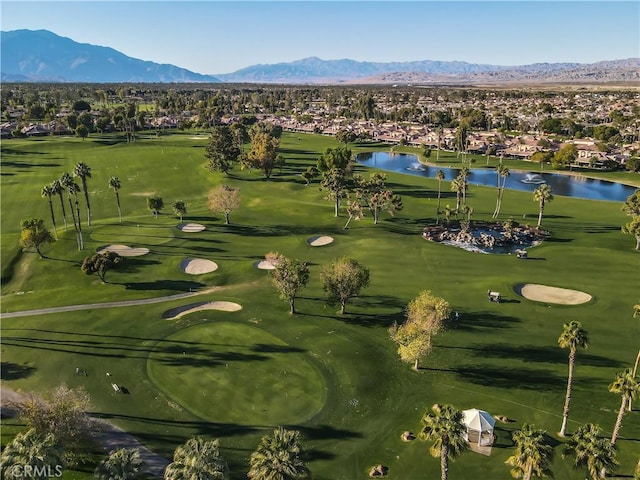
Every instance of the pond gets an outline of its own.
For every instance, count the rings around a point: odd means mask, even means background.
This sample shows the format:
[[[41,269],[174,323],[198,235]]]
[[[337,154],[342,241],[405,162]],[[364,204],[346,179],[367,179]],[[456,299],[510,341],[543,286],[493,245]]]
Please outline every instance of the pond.
[[[506,183],[506,188],[516,190],[533,192],[540,184],[545,183],[550,186],[554,195],[585,199],[623,202],[636,191],[636,187],[625,185],[619,183],[577,176],[545,173],[538,171],[511,171]],[[417,156],[412,154],[381,152],[358,153],[356,160],[359,164],[384,170],[426,177],[435,178],[436,172],[441,169],[444,173],[446,181],[452,181],[458,174],[461,169],[436,166],[429,166],[419,163]],[[468,184],[497,187],[497,174],[493,168],[472,168],[467,180]]]

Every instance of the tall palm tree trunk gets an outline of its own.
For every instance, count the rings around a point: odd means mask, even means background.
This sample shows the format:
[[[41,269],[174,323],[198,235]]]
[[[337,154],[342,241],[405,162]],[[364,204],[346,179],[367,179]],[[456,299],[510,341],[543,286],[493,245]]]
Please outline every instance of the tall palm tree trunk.
[[[629,399],[629,395],[623,395],[622,398],[621,404],[613,431],[611,439],[611,445],[615,445],[618,437],[626,407]]]
[[[68,227],[66,217],[66,213],[63,198],[62,191],[60,190],[58,194],[59,195],[62,212],[64,222],[64,226],[65,230],[66,231]]]
[[[523,480],[531,480],[533,472],[533,466],[532,461],[528,461],[527,463],[523,477]]]
[[[80,217],[81,217],[79,206],[78,198],[76,192],[75,197],[75,204],[77,216],[78,230],[79,237],[80,243],[80,249],[83,250],[84,248],[82,229]]]
[[[82,186],[85,199],[87,207],[87,226],[91,226],[91,213],[89,197],[86,179],[85,177],[81,177]]]
[[[539,213],[537,226],[539,227],[541,226],[544,209],[544,204],[545,203],[541,202],[539,208]]]
[[[115,195],[117,203],[117,207],[119,216],[119,222],[122,223],[122,215],[121,211],[120,200],[118,191],[115,191]]]
[[[53,228],[56,239],[58,238],[57,229],[54,212],[52,197],[50,195],[48,198],[49,202],[51,219],[52,220]]]
[[[570,407],[572,388],[573,375],[575,362],[576,350],[571,348],[569,356],[569,361],[568,374],[567,385],[564,408],[563,411],[563,417],[561,429],[559,433],[560,436],[565,436]]]
[[[71,197],[72,196],[68,195],[68,200],[70,208],[70,213],[71,211],[74,226],[74,230],[76,234],[76,238],[78,247],[78,250],[82,250],[81,244],[80,235],[78,231],[78,228],[72,202]]]
[[[639,350],[635,360],[634,367],[632,373],[632,377],[635,378],[637,373],[639,362],[640,364],[640,350]],[[628,407],[628,411],[631,412],[632,410],[632,403],[633,399],[629,396]]]
[[[441,448],[440,454],[441,468],[441,480],[448,480],[448,467],[449,469],[448,455],[449,455],[447,446],[443,444]]]

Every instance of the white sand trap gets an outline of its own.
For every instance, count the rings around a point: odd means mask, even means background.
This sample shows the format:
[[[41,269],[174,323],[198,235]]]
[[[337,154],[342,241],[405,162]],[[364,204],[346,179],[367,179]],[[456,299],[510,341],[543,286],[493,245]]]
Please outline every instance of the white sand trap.
[[[125,245],[117,244],[113,244],[97,248],[97,253],[103,253],[108,251],[116,253],[123,257],[132,257],[145,255],[149,253],[149,249],[142,247],[136,248]]]
[[[328,236],[313,236],[315,237],[311,237],[306,241],[309,245],[314,247],[327,245],[332,243],[334,240],[332,237]]]
[[[202,302],[190,304],[178,307],[166,311],[162,314],[163,319],[177,319],[183,316],[197,311],[210,310],[214,310],[232,312],[241,310],[242,306],[234,302],[220,301],[214,301],[212,302]]]
[[[253,264],[255,268],[266,270],[272,270],[276,268],[276,266],[271,262],[267,260],[260,260],[262,261],[257,261]]]
[[[182,261],[180,267],[185,273],[195,275],[203,274],[212,272],[217,270],[218,266],[215,262],[205,259],[189,258]]]
[[[566,305],[579,305],[590,301],[592,296],[584,292],[574,290],[535,284],[524,284],[515,287],[515,292],[530,300],[546,303],[550,303]]]
[[[189,223],[185,224],[180,224],[176,227],[181,231],[189,233],[198,232],[205,230],[206,228],[204,225],[196,223]]]

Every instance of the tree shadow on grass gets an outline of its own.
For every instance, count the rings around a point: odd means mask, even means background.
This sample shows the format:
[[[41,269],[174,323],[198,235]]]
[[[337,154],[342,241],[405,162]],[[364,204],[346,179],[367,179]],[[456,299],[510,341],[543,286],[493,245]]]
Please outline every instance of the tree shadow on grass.
[[[126,290],[164,290],[190,292],[195,291],[206,286],[205,284],[198,282],[178,280],[159,280],[151,282],[138,282],[118,283],[121,285],[125,285]]]
[[[470,347],[460,347],[472,350],[476,356],[483,358],[492,358],[515,359],[522,361],[526,363],[531,362],[562,364],[568,363],[568,350],[555,346],[542,346],[542,347],[522,345],[516,345],[501,343],[493,343],[495,344],[478,345]],[[576,361],[578,365],[588,365],[596,367],[621,368],[625,365],[620,362],[606,357],[580,352],[578,352]]]
[[[221,233],[233,234],[250,237],[256,237],[271,236],[275,237],[284,236],[301,235],[305,234],[307,235],[318,234],[319,230],[325,233],[338,234],[339,230],[334,227],[304,227],[293,225],[253,225],[255,226],[231,224],[229,225],[221,225],[218,230]]]
[[[494,367],[486,365],[465,365],[467,366],[453,367],[451,370],[456,373],[461,380],[475,384],[485,386],[491,386],[496,388],[511,389],[515,388],[527,390],[563,391],[566,387],[566,378],[558,376],[550,370],[537,368],[522,368],[502,366],[503,367]]]
[[[252,351],[262,353],[306,353],[308,350],[296,347],[286,345],[266,344],[257,344],[250,348]]]
[[[388,328],[395,322],[400,323],[405,319],[402,313],[382,315],[368,314],[351,314],[347,313],[341,317],[335,317],[347,324],[370,328],[375,327],[383,327]]]
[[[139,272],[141,268],[147,266],[160,264],[161,262],[158,261],[132,257],[127,257],[124,261],[115,267],[114,270],[121,273],[132,273]]]
[[[451,323],[451,327],[459,330],[468,331],[501,328],[511,328],[516,324],[522,322],[519,318],[487,312],[474,312],[472,313],[465,313],[455,322]]]
[[[36,368],[31,366],[25,365],[21,365],[10,362],[6,362],[2,361],[0,365],[0,378],[3,380],[16,380],[26,378],[32,375],[36,370]]]

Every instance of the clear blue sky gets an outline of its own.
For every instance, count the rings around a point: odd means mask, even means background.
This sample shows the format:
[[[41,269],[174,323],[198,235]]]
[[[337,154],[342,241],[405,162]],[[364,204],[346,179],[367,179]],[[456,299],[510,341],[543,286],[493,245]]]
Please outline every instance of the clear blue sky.
[[[169,63],[203,74],[228,73],[250,65],[292,61],[311,56],[327,59],[349,58],[360,61],[456,60],[497,65],[521,65],[540,62],[573,62],[588,63],[640,56],[640,5],[638,1],[365,1],[134,1],[0,1],[2,31],[21,29],[45,29],[79,42],[111,47],[129,56],[161,63]]]

